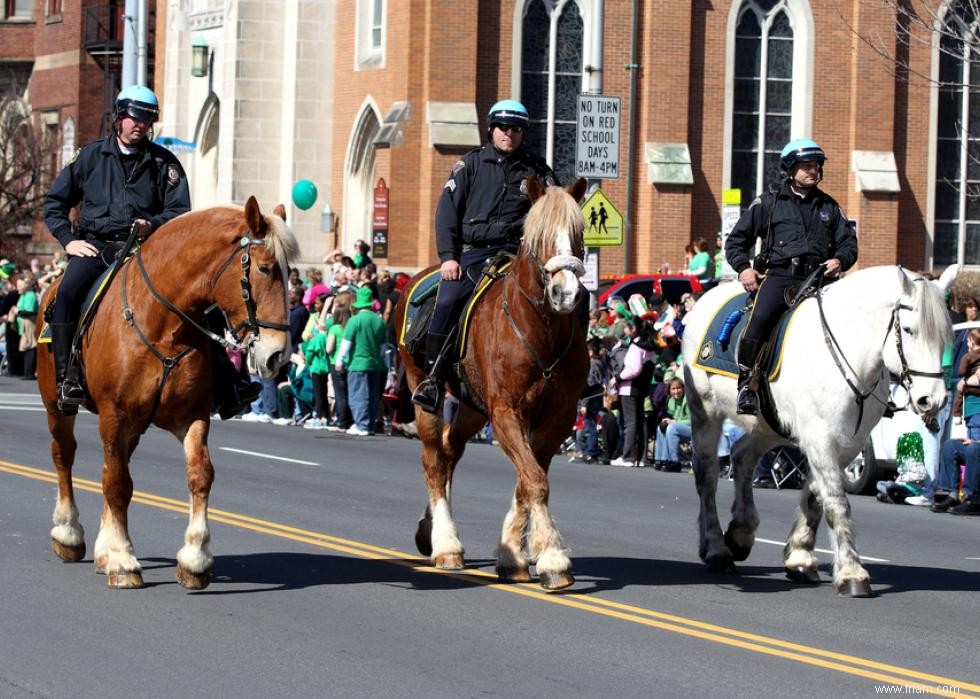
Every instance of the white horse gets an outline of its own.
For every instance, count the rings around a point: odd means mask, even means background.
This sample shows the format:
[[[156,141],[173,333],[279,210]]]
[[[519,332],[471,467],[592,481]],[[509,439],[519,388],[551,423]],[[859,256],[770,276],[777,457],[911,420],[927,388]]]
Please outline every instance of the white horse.
[[[818,584],[817,560],[813,553],[819,519],[824,512],[834,538],[834,586],[839,594],[855,597],[871,596],[870,578],[856,551],[849,504],[843,489],[841,469],[861,451],[872,429],[885,412],[889,394],[889,372],[901,378],[908,397],[908,407],[920,414],[940,409],[947,396],[941,370],[943,347],[952,337],[952,329],[939,286],[951,282],[955,268],[935,285],[901,267],[871,267],[851,274],[822,290],[822,314],[816,297],[803,300],[786,334],[779,377],[771,385],[771,392],[785,438],[776,433],[762,417],[736,415],[736,380],[726,375],[707,372],[691,365],[702,349],[711,319],[724,303],[742,291],[741,284],[723,284],[704,295],[687,318],[682,350],[685,360],[686,392],[691,412],[696,483],[701,502],[699,555],[710,571],[727,571],[750,554],[759,522],[751,483],[754,466],[767,451],[781,444],[797,444],[808,458],[810,470],[800,501],[800,509],[784,549],[784,565],[790,581]],[[722,534],[715,500],[719,471],[716,449],[726,415],[748,432],[731,448],[735,496],[729,528]]]

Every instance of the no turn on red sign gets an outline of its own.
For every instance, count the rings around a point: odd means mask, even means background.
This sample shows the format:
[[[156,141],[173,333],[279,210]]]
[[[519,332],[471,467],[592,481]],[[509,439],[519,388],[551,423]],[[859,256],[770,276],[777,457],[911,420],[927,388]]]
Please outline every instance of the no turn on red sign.
[[[619,153],[621,114],[619,97],[583,94],[578,96],[575,176],[597,179],[614,179],[619,177]]]

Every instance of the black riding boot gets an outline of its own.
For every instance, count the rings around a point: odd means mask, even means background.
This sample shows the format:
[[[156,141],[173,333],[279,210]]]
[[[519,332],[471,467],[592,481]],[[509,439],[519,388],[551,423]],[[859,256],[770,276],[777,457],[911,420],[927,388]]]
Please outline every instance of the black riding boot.
[[[258,398],[262,389],[261,384],[250,381],[246,373],[238,372],[227,355],[224,348],[214,343],[211,348],[212,366],[212,400],[214,410],[222,420],[230,419],[238,415],[249,404]]]
[[[760,341],[742,338],[738,347],[738,353],[739,375],[738,379],[737,414],[750,415],[757,415],[759,411],[759,399],[754,385],[753,374],[756,368],[756,362],[761,346]]]
[[[72,361],[73,342],[77,326],[75,323],[51,323],[51,329],[52,351],[54,360],[59,410],[66,406],[77,406],[85,402],[85,392],[80,383],[78,368]]]
[[[426,377],[416,388],[412,396],[412,402],[419,406],[425,411],[433,414],[437,412],[440,402],[442,390],[441,374],[445,359],[444,349],[446,348],[448,335],[430,333],[426,339],[426,348],[425,365]]]

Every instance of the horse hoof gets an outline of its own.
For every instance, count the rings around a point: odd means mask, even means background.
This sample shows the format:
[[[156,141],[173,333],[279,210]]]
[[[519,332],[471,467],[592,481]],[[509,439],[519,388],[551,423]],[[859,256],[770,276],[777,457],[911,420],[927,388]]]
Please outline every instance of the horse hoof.
[[[66,545],[52,538],[52,548],[55,554],[62,560],[68,562],[78,562],[84,558],[86,551],[86,547],[84,542],[78,545]]]
[[[447,554],[436,557],[434,563],[437,568],[444,570],[460,570],[464,568],[464,562],[462,554]]]
[[[108,587],[116,589],[138,589],[144,586],[141,573],[137,572],[122,572],[120,573],[109,573],[107,579]]]
[[[101,556],[97,556],[95,560],[95,570],[96,574],[100,575],[104,575],[107,573],[108,565],[108,557],[105,555]]]
[[[191,572],[178,564],[176,571],[176,578],[178,583],[183,587],[190,590],[203,590],[209,586],[211,578],[209,570],[199,574]]]
[[[732,560],[738,562],[745,561],[748,557],[751,551],[751,546],[745,547],[738,544],[735,539],[732,529],[728,529],[724,536],[724,540],[732,555]]]
[[[855,598],[869,598],[873,596],[869,579],[852,579],[842,581],[836,585],[837,594],[841,596]]]
[[[705,560],[705,565],[707,572],[714,574],[727,573],[735,573],[735,566],[731,555],[716,555]]]
[[[497,567],[496,572],[498,577],[498,581],[502,583],[527,583],[533,580],[527,568],[519,568],[513,567],[505,568]]]
[[[550,592],[560,590],[569,587],[575,582],[574,578],[570,573],[566,572],[554,573],[556,572],[541,572],[539,575],[539,583],[543,589]]]
[[[798,566],[794,568],[786,568],[785,571],[787,579],[795,584],[815,585],[820,584],[820,579],[818,571],[812,568],[807,568],[803,566]]]
[[[419,520],[417,530],[415,534],[415,544],[420,554],[427,557],[431,556],[432,552],[431,534],[432,522],[430,518],[424,517]]]

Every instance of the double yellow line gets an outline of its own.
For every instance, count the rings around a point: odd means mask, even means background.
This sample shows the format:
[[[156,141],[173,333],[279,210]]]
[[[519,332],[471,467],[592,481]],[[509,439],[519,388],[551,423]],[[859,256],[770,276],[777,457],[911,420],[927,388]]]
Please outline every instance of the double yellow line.
[[[553,604],[729,646],[860,677],[885,684],[912,687],[918,692],[954,697],[980,697],[980,685],[917,671],[897,666],[728,628],[608,600],[594,595],[548,594],[535,584],[498,583],[495,574],[475,569],[453,572],[433,568],[427,561],[406,553],[216,509],[209,509],[209,520],[363,558],[387,562],[424,573],[432,573]],[[186,514],[189,506],[184,502],[136,490],[133,502]],[[56,473],[0,460],[0,471],[49,483],[57,483]],[[101,494],[101,484],[76,477],[72,480],[76,489]]]

